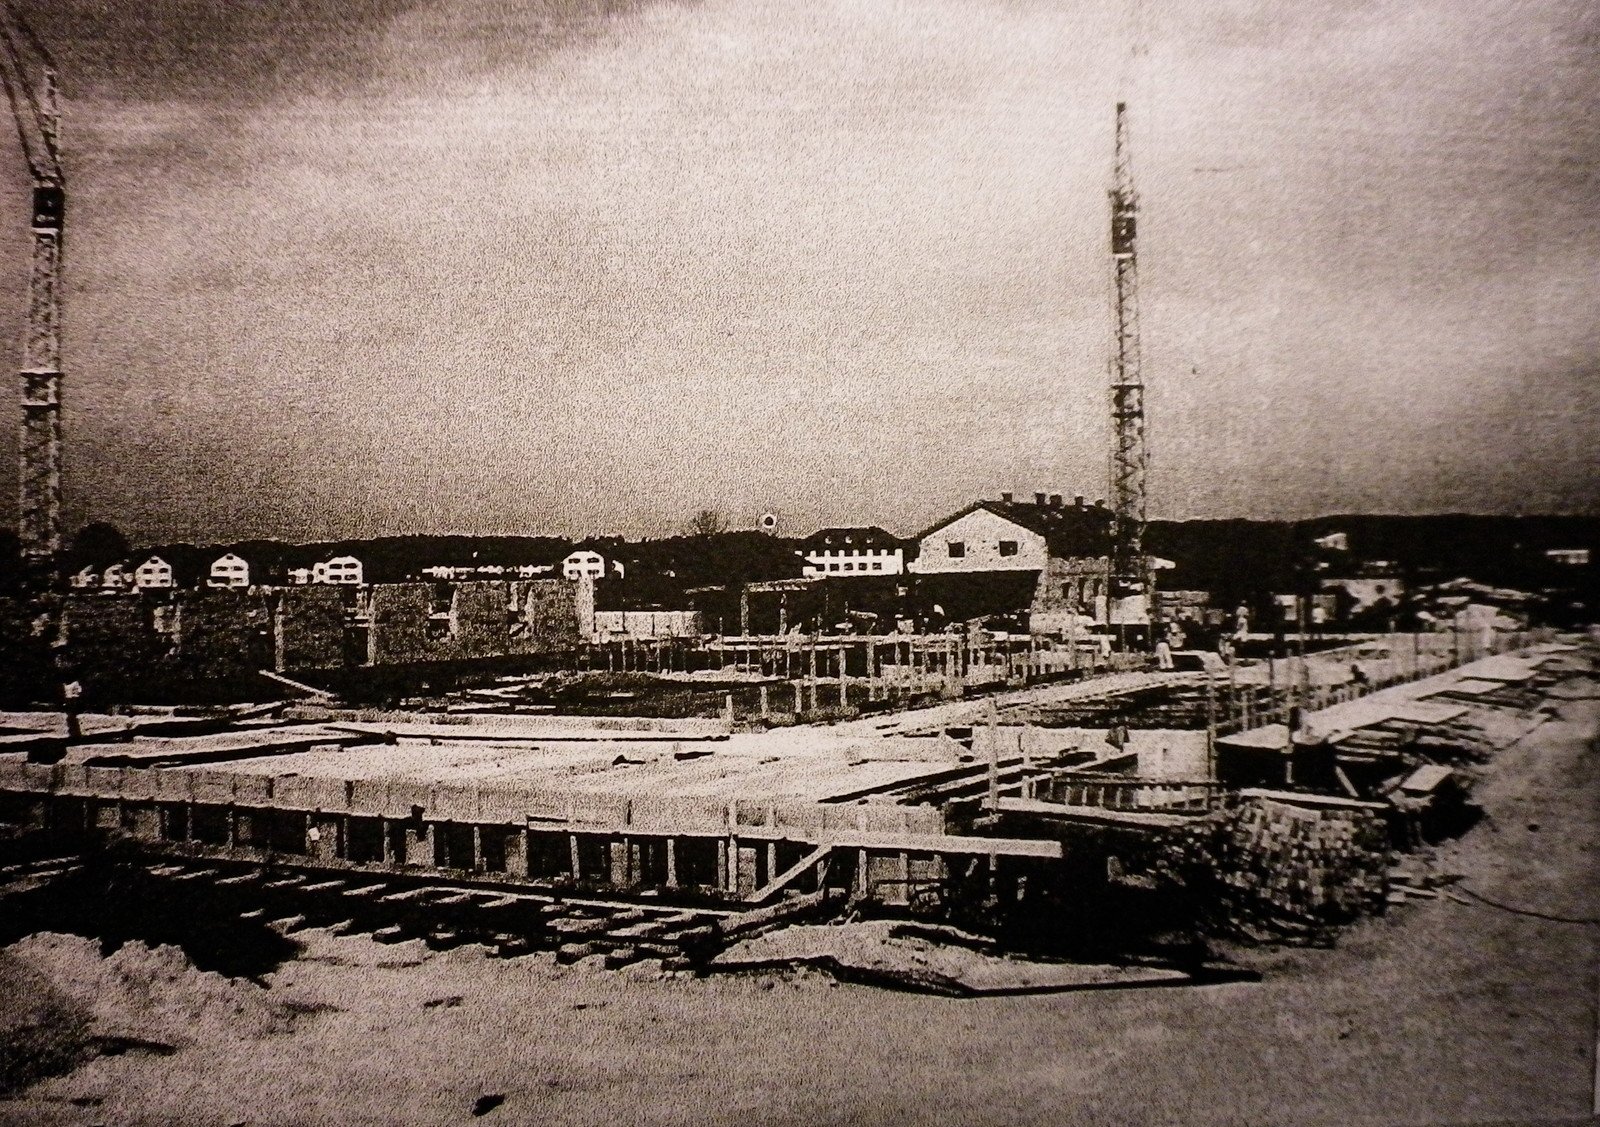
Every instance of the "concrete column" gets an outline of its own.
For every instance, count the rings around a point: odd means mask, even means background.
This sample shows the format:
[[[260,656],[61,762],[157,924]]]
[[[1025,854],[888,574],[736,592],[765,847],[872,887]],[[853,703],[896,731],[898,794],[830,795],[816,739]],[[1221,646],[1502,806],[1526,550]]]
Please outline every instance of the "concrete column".
[[[505,838],[505,871],[507,875],[525,876],[530,875],[529,870],[528,832],[525,826],[512,828]]]
[[[676,838],[668,836],[665,841],[666,851],[666,885],[670,890],[679,888],[677,864]]]
[[[582,875],[581,871],[580,850],[578,835],[574,833],[569,833],[570,869],[571,876],[574,882],[581,880]]]
[[[340,816],[317,811],[308,817],[307,846],[307,854],[313,860],[326,862],[338,860],[341,835]]]

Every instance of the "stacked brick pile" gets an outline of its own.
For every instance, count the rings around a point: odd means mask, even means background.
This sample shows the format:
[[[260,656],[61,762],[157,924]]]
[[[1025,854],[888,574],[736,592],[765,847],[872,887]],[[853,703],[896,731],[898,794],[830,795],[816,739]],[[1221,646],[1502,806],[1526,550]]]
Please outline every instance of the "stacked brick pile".
[[[1384,908],[1387,876],[1387,833],[1383,820],[1372,811],[1350,808],[1316,808],[1256,797],[1218,812],[1173,836],[1155,868],[1165,879],[1182,884],[1203,904],[1202,913],[1216,932],[1258,940],[1327,942],[1337,926]]]

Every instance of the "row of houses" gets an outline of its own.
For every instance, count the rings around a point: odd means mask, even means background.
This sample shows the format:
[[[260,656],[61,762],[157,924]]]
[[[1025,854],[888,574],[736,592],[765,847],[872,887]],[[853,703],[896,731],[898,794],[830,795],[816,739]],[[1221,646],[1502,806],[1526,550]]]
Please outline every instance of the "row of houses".
[[[245,557],[228,550],[186,577],[178,565],[156,552],[138,562],[118,561],[101,568],[88,564],[69,577],[70,587],[82,591],[162,590],[196,586],[243,589],[258,584],[360,586],[366,583],[365,565],[354,555],[339,555],[304,566],[290,567],[280,577],[262,575]],[[421,569],[421,578],[442,581],[543,578],[558,574],[567,579],[620,577],[625,573],[622,561],[607,561],[596,552],[580,549],[553,565],[512,565],[433,566]]]
[[[159,554],[153,554],[136,564],[125,561],[114,562],[103,569],[88,564],[72,575],[68,581],[73,589],[83,591],[161,590],[195,586],[244,589],[252,586],[254,579],[250,562],[231,550],[217,557],[204,567],[202,574],[190,578],[181,574],[178,566]],[[318,562],[308,567],[292,567],[286,573],[287,585],[362,585],[365,580],[363,563],[354,556],[342,555]]]

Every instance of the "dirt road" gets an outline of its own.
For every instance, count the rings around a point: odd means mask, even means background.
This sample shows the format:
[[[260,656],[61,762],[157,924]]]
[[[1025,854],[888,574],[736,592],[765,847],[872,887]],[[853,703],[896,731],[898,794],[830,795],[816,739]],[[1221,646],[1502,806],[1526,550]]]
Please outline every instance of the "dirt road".
[[[1582,1119],[1591,1109],[1600,929],[1443,899],[1405,906],[1351,930],[1334,951],[1254,953],[1263,983],[975,1000],[933,998],[837,984],[816,976],[692,980],[554,964],[546,954],[499,963],[469,948],[442,954],[308,932],[306,955],[271,976],[271,992],[303,1013],[291,1033],[205,1040],[166,1059],[133,1053],[101,1059],[0,1105],[0,1121],[79,1123],[465,1123],[485,1123],[636,1124],[1391,1124]],[[1600,725],[1600,700],[1564,700],[1557,718],[1497,758],[1477,793],[1490,817],[1437,859],[1483,897],[1553,916],[1600,918],[1600,751],[1590,746]]]

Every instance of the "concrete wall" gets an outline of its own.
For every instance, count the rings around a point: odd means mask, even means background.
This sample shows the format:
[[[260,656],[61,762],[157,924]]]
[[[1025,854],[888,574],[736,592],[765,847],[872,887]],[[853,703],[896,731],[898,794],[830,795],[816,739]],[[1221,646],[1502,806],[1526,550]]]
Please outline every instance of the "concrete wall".
[[[276,622],[276,642],[275,668],[280,672],[337,668],[344,665],[347,612],[344,603],[344,592],[335,587],[308,586],[287,588],[280,592]]]
[[[1050,558],[1040,576],[1031,611],[1033,615],[1048,615],[1069,612],[1079,605],[1098,623],[1107,623],[1110,574],[1110,561],[1105,557],[1091,558],[1072,557],[1068,558]]]
[[[107,594],[88,592],[69,595],[64,613],[73,671],[92,698],[126,699],[136,685],[158,695],[176,685],[249,679],[264,668],[288,673],[345,666],[349,590],[321,585],[278,589],[205,589]],[[559,651],[581,642],[574,583],[553,579],[473,582],[454,585],[446,617],[430,620],[434,591],[432,583],[384,584],[364,589],[355,610],[366,610],[370,622],[367,661],[378,664],[458,660]]]
[[[369,647],[372,665],[459,660],[552,652],[575,644],[580,640],[576,584],[565,579],[386,584],[370,588],[371,633]]]
[[[672,638],[699,637],[703,632],[701,612],[677,610],[673,611],[598,611],[594,612],[593,633],[599,641],[613,635],[623,635],[634,638]]]

